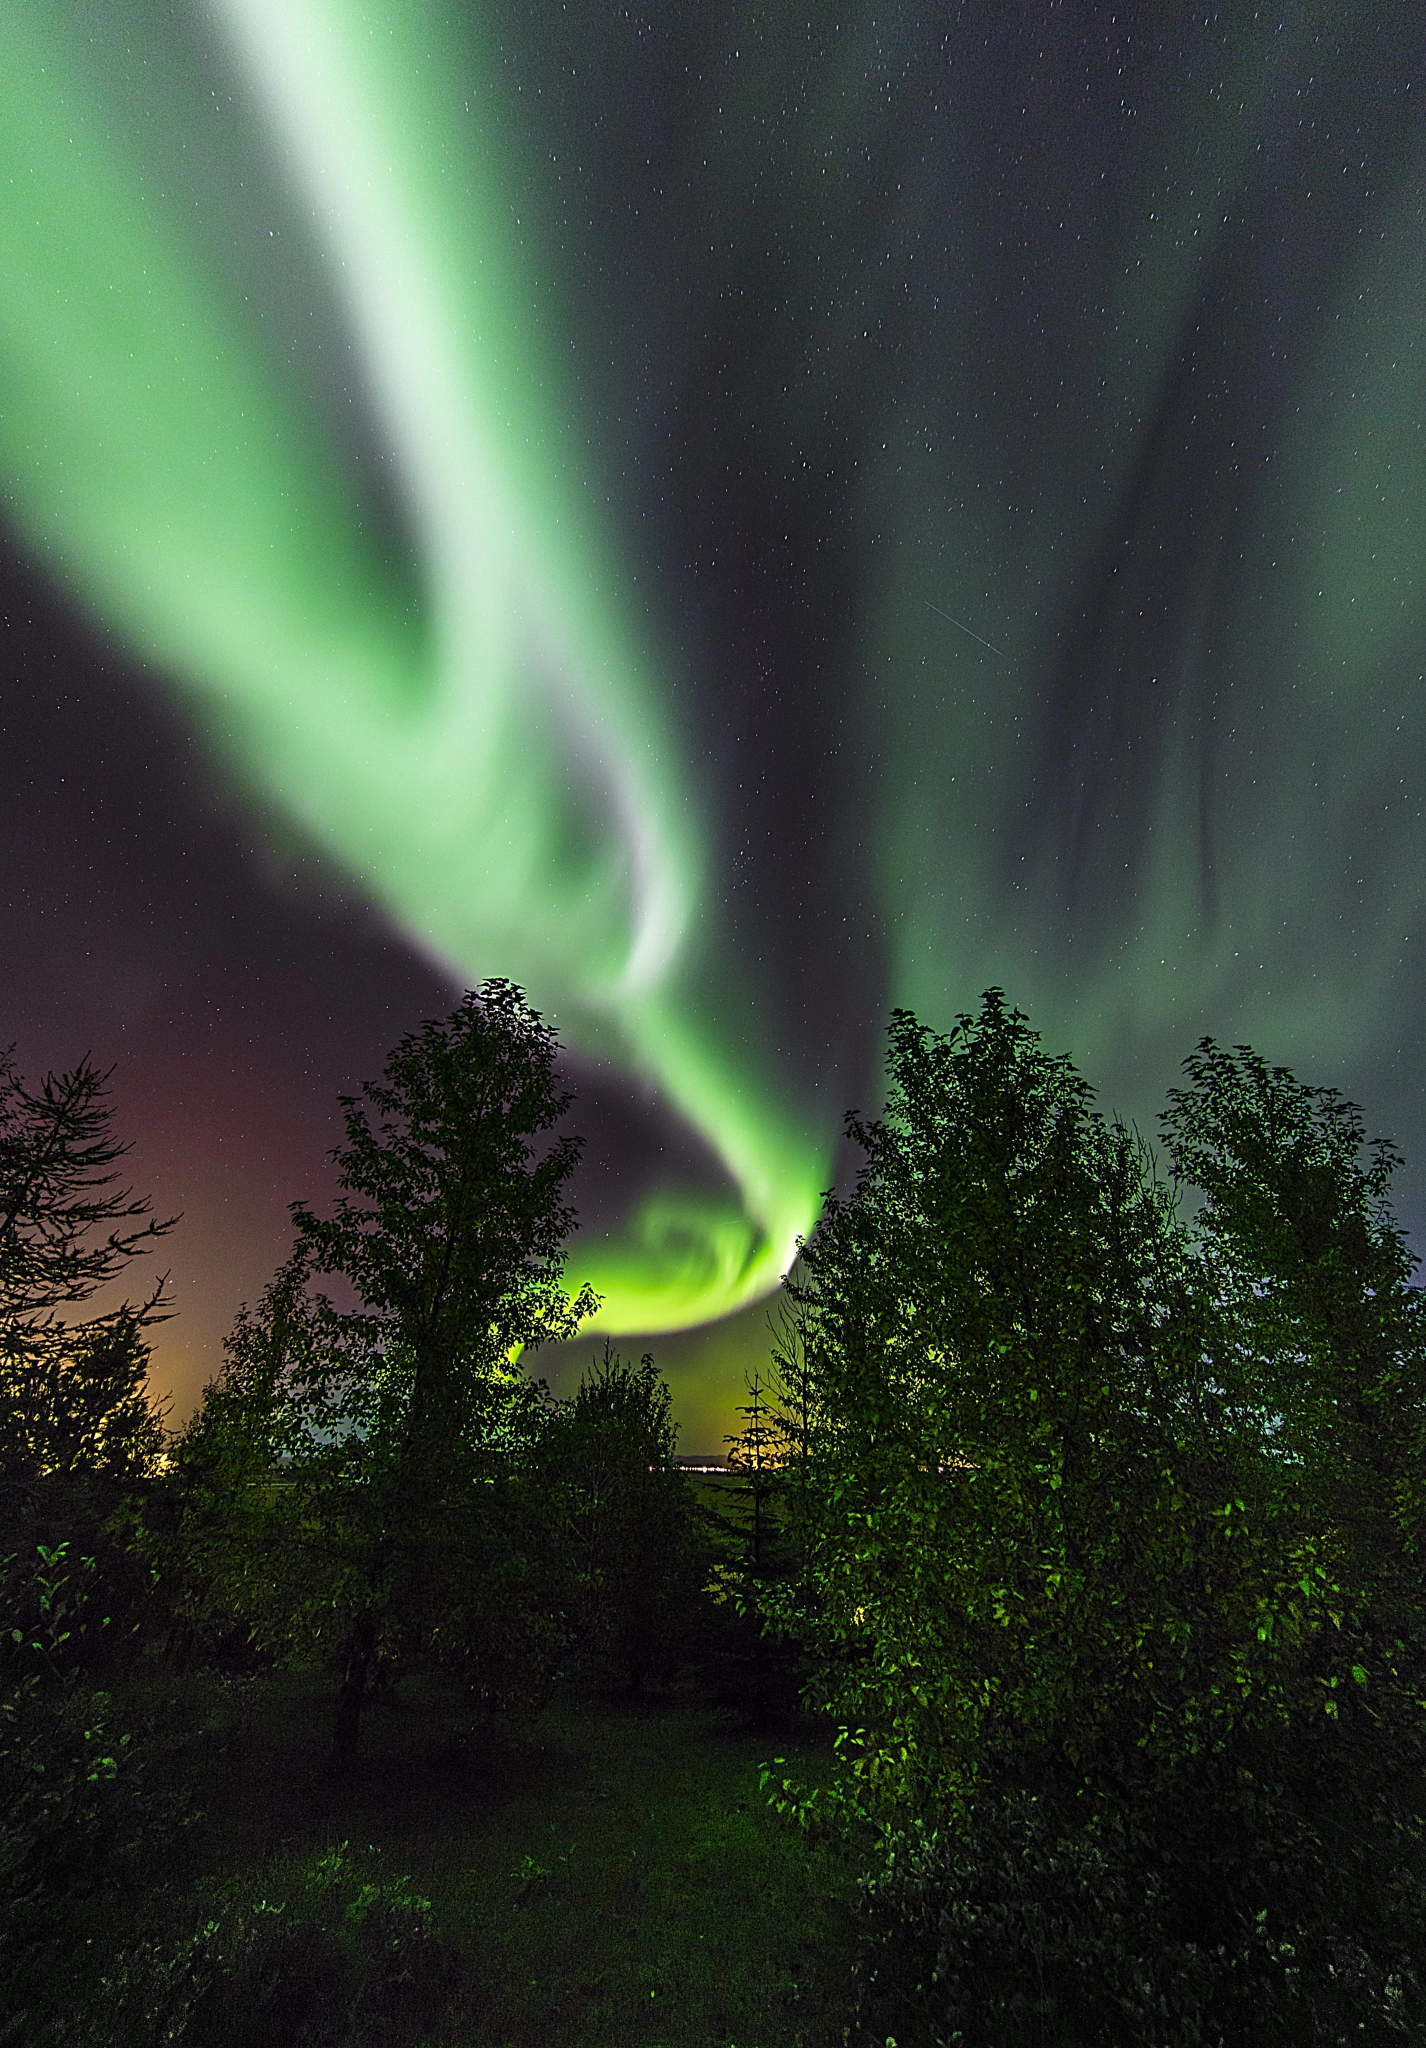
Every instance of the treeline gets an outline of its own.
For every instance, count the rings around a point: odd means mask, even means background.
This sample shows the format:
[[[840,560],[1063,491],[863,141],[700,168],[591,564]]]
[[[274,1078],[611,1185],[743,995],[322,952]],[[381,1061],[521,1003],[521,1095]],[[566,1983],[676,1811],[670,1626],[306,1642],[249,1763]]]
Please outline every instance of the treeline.
[[[479,1731],[536,1713],[557,1682],[642,1689],[692,1682],[764,1727],[802,1710],[837,1732],[834,1782],[812,1793],[769,1761],[768,1793],[792,1823],[839,1839],[861,1868],[865,1936],[851,2027],[880,2046],[1382,2042],[1426,2037],[1421,1971],[1426,1700],[1426,1323],[1389,1193],[1396,1153],[1367,1145],[1359,1110],[1243,1049],[1201,1044],[1164,1113],[1159,1153],[1094,1109],[1088,1086],[995,991],[947,1036],[894,1016],[884,1114],[849,1124],[863,1161],[853,1194],[829,1200],[788,1284],[770,1376],[753,1381],[718,1514],[676,1472],[668,1393],[654,1367],[609,1353],[565,1402],[535,1378],[540,1344],[572,1336],[594,1300],[563,1285],[574,1141],[552,1033],[511,985],[493,981],[395,1049],[382,1080],[347,1101],[332,1213],[294,1206],[294,1253],[230,1338],[224,1369],[187,1427],[166,1439],[144,1395],[147,1331],[165,1309],[161,1290],[91,1322],[81,1307],[165,1230],[121,1184],[100,1074],[86,1066],[31,1093],[8,1068],[0,1081],[0,1443],[7,1609],[0,1641],[0,1976],[19,1988],[0,2038],[88,2039],[51,2012],[64,1957],[170,1824],[150,1768],[158,1737],[115,1719],[116,1673],[147,1667],[254,1672],[297,1658],[331,1669],[330,1770],[351,1770],[371,1695],[414,1668],[442,1673]],[[107,1997],[156,2015],[180,1978],[196,2030],[217,2041],[243,1981],[275,1982],[271,1926],[170,1955],[111,1962]],[[387,2011],[394,1954],[417,2007],[445,1985],[410,1901],[368,1886],[376,1933],[339,1963],[346,2013]],[[339,2040],[406,2037],[350,2020]]]

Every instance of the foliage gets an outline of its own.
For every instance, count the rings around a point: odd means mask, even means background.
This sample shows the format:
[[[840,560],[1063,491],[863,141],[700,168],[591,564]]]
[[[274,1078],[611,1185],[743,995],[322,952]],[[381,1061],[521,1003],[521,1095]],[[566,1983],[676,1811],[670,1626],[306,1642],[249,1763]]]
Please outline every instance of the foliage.
[[[979,1018],[943,1040],[899,1012],[891,1028],[891,1094],[884,1119],[850,1124],[868,1156],[852,1198],[829,1200],[791,1291],[797,1316],[781,1355],[808,1577],[787,1612],[817,1651],[824,1694],[848,1727],[850,1774],[867,1816],[967,1798],[981,1780],[1032,1754],[1088,1758],[1103,1735],[1115,1739],[1124,1673],[1172,1635],[1172,1616],[1154,1612],[1162,1587],[1173,1582],[1175,1472],[1166,1455],[1178,1389],[1155,1338],[1167,1315],[1181,1264],[1168,1205],[1132,1135],[1097,1118],[1070,1063],[1044,1056],[1026,1021],[992,994]]]
[[[878,1841],[867,1895],[898,1966],[920,1986],[916,2041],[963,2038],[955,2015],[1004,2009],[1004,2040],[1097,2041],[1126,2028],[1143,2040],[1338,2038],[1332,2027],[1408,2025],[1418,1997],[1406,1931],[1422,1907],[1423,1774],[1420,1421],[1426,1362],[1408,1255],[1388,1209],[1389,1148],[1362,1168],[1359,1113],[1247,1053],[1201,1046],[1165,1122],[1170,1157],[1206,1198],[1191,1226],[1133,1134],[1093,1113],[1084,1081],[995,992],[947,1038],[895,1016],[885,1117],[851,1124],[867,1158],[851,1198],[831,1201],[804,1253],[782,1365],[804,1577],[769,1603],[813,1647],[818,1693],[842,1724],[840,1812]],[[1326,2032],[1272,2033],[1273,2015],[1311,2012]],[[1039,2006],[1035,1971],[1060,1950],[1099,1960],[1048,1972]],[[1136,1997],[1178,2015],[1152,2027]]]
[[[347,1142],[335,1152],[342,1194],[328,1220],[295,1203],[299,1244],[316,1273],[343,1275],[375,1322],[372,1353],[388,1363],[395,1354],[411,1379],[403,1427],[408,1453],[434,1474],[475,1434],[478,1449],[488,1433],[487,1403],[503,1369],[524,1348],[571,1336],[597,1303],[587,1287],[570,1302],[562,1281],[564,1243],[576,1219],[563,1193],[582,1143],[574,1136],[549,1139],[572,1099],[556,1077],[557,1037],[512,984],[496,980],[468,993],[450,1017],[407,1036],[390,1057],[382,1084],[367,1084],[365,1101],[342,1097]]]
[[[1361,1111],[1332,1090],[1307,1086],[1244,1047],[1226,1051],[1207,1039],[1185,1063],[1189,1086],[1172,1091],[1163,1134],[1177,1172],[1205,1197],[1193,1223],[1195,1298],[1211,1375],[1203,1397],[1218,1404],[1258,1473],[1265,1472],[1276,1545],[1306,1579],[1276,1590],[1277,1612],[1314,1599],[1334,1617],[1330,1629],[1317,1625],[1304,1669],[1318,1695],[1371,1693],[1370,1722],[1401,1715],[1415,1727],[1414,1694],[1426,1688],[1420,1564],[1426,1539],[1426,1297],[1409,1283],[1415,1262],[1390,1209],[1390,1182],[1400,1158],[1385,1140],[1366,1149]],[[1334,1718],[1345,1702],[1322,1702]]]
[[[788,1450],[786,1426],[769,1404],[761,1374],[753,1373],[745,1381],[749,1400],[736,1406],[735,1413],[745,1418],[740,1428],[724,1437],[732,1483],[723,1489],[721,1499],[735,1511],[731,1523],[741,1538],[740,1572],[752,1585],[777,1575],[783,1531],[778,1511]]]
[[[92,1619],[87,1611],[95,1590],[93,1558],[73,1559],[63,1544],[0,1560],[0,1979],[7,1987],[7,2013],[0,2020],[0,2041],[25,2038],[26,2016],[49,1973],[74,1945],[87,1903],[134,1864],[142,1832],[155,1820],[130,1735],[118,1728],[110,1697],[87,1682],[75,1652]]]
[[[672,1463],[677,1443],[668,1389],[647,1354],[636,1368],[606,1346],[603,1360],[584,1375],[572,1401],[561,1405],[548,1441],[563,1498],[570,1613],[576,1658],[585,1672],[623,1683],[633,1692],[669,1680],[690,1642],[703,1571],[702,1547],[687,1483]]]
[[[769,1612],[777,1589],[785,1586],[798,1567],[785,1501],[789,1442],[786,1425],[771,1405],[760,1373],[747,1379],[748,1400],[734,1411],[744,1419],[740,1429],[727,1435],[729,1478],[718,1482],[707,1507],[714,1558],[700,1659],[705,1685],[718,1704],[738,1710],[753,1728],[767,1729],[797,1713],[804,1675],[799,1645],[774,1623]]]
[[[1213,1784],[1201,1770],[1186,1772],[1177,1813],[1156,1815],[1153,1841],[1142,1832],[1143,1816],[1102,1807],[1076,1824],[1030,1794],[985,1802],[959,1828],[906,1830],[864,1885],[869,1942],[863,1966],[859,2037],[880,2046],[889,2035],[908,2048],[983,2041],[1003,2048],[1132,2041],[1136,2048],[1219,2048],[1242,2040],[1282,2048],[1357,2042],[1388,2044],[1421,2037],[1420,1882],[1364,1851],[1342,1862],[1298,1814],[1264,1810],[1252,1786]],[[1203,1800],[1219,1827],[1238,1826],[1215,1843],[1198,1824],[1177,1840],[1175,1827],[1191,1797]],[[1232,1917],[1193,1908],[1222,1879],[1255,1906]]]
[[[89,1321],[75,1321],[71,1312],[121,1276],[133,1258],[146,1251],[172,1227],[173,1219],[157,1222],[114,1170],[129,1148],[114,1137],[106,1075],[85,1061],[67,1074],[46,1076],[37,1091],[26,1087],[8,1056],[0,1057],[0,1478],[28,1478],[54,1472],[101,1472],[123,1480],[152,1470],[162,1442],[162,1429],[145,1390],[148,1353],[143,1334],[165,1312],[161,1280],[140,1303],[126,1302]]]
[[[110,1962],[94,1997],[79,2014],[54,2026],[46,2038],[56,2048],[129,2048],[134,2041],[192,2041],[216,2048],[391,2048],[430,2040],[460,1981],[456,1959],[430,1932],[430,1902],[414,1893],[408,1879],[383,1877],[376,1854],[353,1855],[345,1843],[314,1858],[289,1881],[275,1878],[262,1887],[230,1879],[205,1888],[196,1918],[175,1933],[140,1940]]]
[[[272,1658],[330,1628],[366,1597],[364,1566],[373,1538],[358,1487],[365,1438],[345,1421],[345,1406],[371,1389],[341,1374],[341,1326],[307,1290],[303,1264],[295,1258],[274,1278],[255,1310],[244,1304],[225,1346],[225,1366],[173,1449],[182,1506],[169,1563],[182,1588],[174,1638],[183,1658],[242,1664],[249,1653]]]
[[[118,1176],[111,1170],[129,1149],[111,1135],[112,1107],[106,1099],[109,1077],[85,1060],[68,1074],[47,1076],[36,1093],[24,1086],[8,1055],[0,1059],[0,1289],[7,1331],[12,1337],[33,1319],[45,1317],[58,1307],[84,1301],[123,1271],[132,1257],[173,1226],[148,1220],[149,1203],[116,1186]],[[97,1243],[92,1234],[107,1227],[107,1235]],[[113,1226],[140,1224],[131,1232]]]
[[[313,1649],[347,1669],[359,1654],[362,1692],[379,1661],[387,1672],[419,1662],[454,1669],[482,1709],[529,1709],[545,1695],[560,1650],[555,1543],[533,1467],[547,1399],[515,1372],[488,1376],[484,1391],[485,1442],[466,1432],[467,1483],[427,1494],[405,1454],[409,1380],[352,1345],[366,1336],[363,1318],[337,1316],[307,1289],[300,1259],[277,1277],[256,1312],[244,1310],[228,1343],[226,1369],[177,1447],[184,1504],[176,1567],[183,1579],[182,1630],[187,1654],[239,1666]]]
[[[143,1337],[142,1311],[127,1307],[78,1327],[53,1325],[41,1335],[33,1332],[0,1360],[0,1472],[10,1479],[98,1473],[122,1482],[148,1476],[158,1468],[164,1441],[162,1421],[148,1393],[149,1347]]]
[[[6,1553],[0,1563],[0,1977],[8,1992],[0,2039],[25,2039],[33,2006],[99,1914],[101,1902],[139,1870],[145,1837],[158,1840],[169,1818],[164,1802],[146,1789],[139,1744],[98,1680],[129,1662],[155,1609],[153,1575],[144,1553],[145,1496],[156,1487],[164,1430],[147,1392],[148,1330],[164,1313],[162,1280],[145,1297],[87,1317],[76,1314],[172,1226],[149,1218],[149,1205],[122,1183],[117,1167],[128,1149],[114,1137],[106,1076],[87,1062],[29,1090],[8,1058],[0,1059],[0,1512]]]
[[[482,1708],[533,1706],[550,1683],[562,1643],[556,1538],[539,1479],[537,1451],[553,1404],[511,1361],[520,1347],[570,1335],[594,1301],[587,1289],[565,1297],[559,1259],[574,1214],[562,1197],[579,1141],[548,1136],[570,1100],[555,1075],[556,1037],[509,984],[494,981],[396,1047],[382,1083],[344,1101],[347,1141],[335,1154],[343,1191],[329,1220],[295,1204],[298,1247],[255,1311],[243,1310],[229,1344],[225,1371],[176,1449],[185,1495],[186,1622],[196,1647],[252,1645],[273,1655],[304,1644],[337,1658],[344,1671],[335,1738],[340,1752],[354,1744],[367,1684],[377,1664],[435,1663],[461,1672]],[[340,1275],[358,1291],[360,1310],[339,1312],[311,1283],[322,1273]]]

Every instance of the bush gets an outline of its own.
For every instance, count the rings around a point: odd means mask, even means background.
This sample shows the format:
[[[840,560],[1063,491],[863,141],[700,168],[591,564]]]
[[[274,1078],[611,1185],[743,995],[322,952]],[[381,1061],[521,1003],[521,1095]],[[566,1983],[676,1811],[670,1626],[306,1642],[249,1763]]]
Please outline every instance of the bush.
[[[136,1858],[141,1837],[155,1818],[130,1737],[117,1728],[110,1698],[87,1682],[75,1661],[75,1644],[83,1638],[94,1568],[92,1558],[72,1563],[64,1544],[5,1559],[0,1570],[0,1981],[6,1985],[8,2012],[0,2021],[0,2043],[24,2037],[32,2001],[42,1998],[51,1971],[83,1940],[88,1902],[118,1880]]]
[[[913,1826],[891,1841],[880,1867],[862,1884],[868,1939],[859,1974],[861,2037],[880,2048],[890,2035],[903,2048],[946,2048],[962,2042],[1013,2048],[1094,2048],[1120,2040],[1144,2048],[1336,2048],[1339,2043],[1389,2044],[1421,2039],[1426,2013],[1417,1960],[1426,1896],[1419,1861],[1382,1864],[1369,1837],[1344,1855],[1304,1820],[1299,1806],[1244,1773],[1240,1783],[1181,1782],[1174,1811],[1159,1813],[1150,1832],[1133,1812],[1067,1816],[1030,1794],[988,1803],[960,1829]]]
[[[1066,1834],[1056,1829],[1032,1797],[988,1815],[961,1837],[919,1827],[892,1841],[882,1868],[863,1883],[870,1940],[862,1968],[862,2016],[880,2042],[889,2027],[902,2048],[929,2048],[973,2038],[1012,2048],[1053,2041],[1066,2047],[1124,2039],[1146,2048],[1199,2048],[1207,1961],[1193,1946],[1148,1933],[1159,1898],[1149,1873],[1130,1873],[1124,1843],[1093,1827]]]
[[[460,1980],[453,1956],[430,1932],[430,1902],[416,1895],[405,1877],[383,1878],[374,1851],[352,1856],[344,1843],[317,1858],[288,1885],[261,1887],[229,1882],[207,1893],[196,1920],[164,1937],[141,1941],[111,1961],[93,1997],[75,2014],[55,2022],[47,2039],[56,2048],[130,2048],[138,2043],[191,2041],[207,2048],[400,2048],[433,2038]]]

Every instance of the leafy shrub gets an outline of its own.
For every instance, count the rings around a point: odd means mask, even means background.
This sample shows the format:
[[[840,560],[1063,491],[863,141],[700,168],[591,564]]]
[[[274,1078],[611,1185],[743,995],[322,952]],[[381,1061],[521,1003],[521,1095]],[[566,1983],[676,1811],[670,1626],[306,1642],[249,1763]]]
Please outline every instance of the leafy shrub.
[[[97,1990],[80,2011],[55,2022],[47,2039],[53,2048],[133,2048],[136,2043],[200,2042],[204,2048],[403,2048],[433,2038],[460,1979],[452,1954],[430,1933],[430,1902],[414,1894],[408,1879],[381,1877],[374,1850],[360,1857],[343,1844],[315,1859],[292,1883],[261,1888],[230,1881],[206,1893],[197,1919],[176,1931],[135,1944],[110,1963]]]
[[[860,1969],[862,2038],[916,2048],[972,2043],[1011,2048],[1093,2048],[1119,2040],[1141,2048],[1221,2048],[1249,2040],[1259,2048],[1332,2048],[1341,2043],[1393,2044],[1422,2037],[1426,2003],[1416,1965],[1426,1894],[1418,1866],[1387,1877],[1369,1849],[1342,1860],[1292,1806],[1245,1776],[1244,1784],[1182,1786],[1178,1812],[1163,1814],[1149,1836],[1126,1815],[1057,1816],[1046,1802],[1024,1795],[988,1804],[961,1829],[912,1827],[891,1841],[881,1865],[862,1885],[869,1941]]]
[[[94,1569],[92,1558],[71,1562],[64,1545],[38,1547],[32,1557],[11,1556],[0,1567],[0,1941],[0,1981],[6,1985],[8,2011],[0,2022],[0,2041],[22,2038],[31,2001],[40,1995],[50,1969],[82,1939],[85,1904],[126,1869],[153,1814],[129,1735],[118,1730],[109,1696],[88,1684],[74,1661],[74,1643],[82,1636]]]

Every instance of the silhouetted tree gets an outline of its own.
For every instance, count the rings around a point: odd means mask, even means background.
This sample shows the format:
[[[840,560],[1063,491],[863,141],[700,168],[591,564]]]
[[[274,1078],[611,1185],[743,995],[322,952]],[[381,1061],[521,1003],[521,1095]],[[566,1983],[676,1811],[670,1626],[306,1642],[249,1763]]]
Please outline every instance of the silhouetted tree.
[[[793,1445],[786,1417],[770,1404],[762,1375],[755,1372],[747,1378],[748,1400],[735,1408],[743,1427],[727,1435],[729,1475],[710,1489],[707,1510],[715,1552],[709,1590],[712,1608],[705,1631],[704,1680],[717,1704],[739,1710],[754,1728],[766,1728],[796,1709],[802,1684],[799,1646],[768,1618],[773,1593],[786,1585],[794,1570],[795,1552],[790,1539],[786,1499]]]
[[[125,1185],[117,1168],[129,1148],[115,1136],[106,1075],[86,1061],[29,1089],[7,1057],[0,1059],[0,1978],[6,1985],[5,2038],[35,2038],[34,2009],[44,2004],[49,1983],[83,1947],[105,1887],[133,1879],[143,1838],[157,1828],[158,1810],[144,1795],[139,1750],[95,1680],[132,1644],[153,1611],[153,1589],[129,1494],[155,1474],[164,1431],[147,1389],[147,1331],[164,1313],[163,1283],[96,1316],[77,1313],[171,1228]]]
[[[454,1669],[487,1707],[537,1696],[562,1644],[556,1549],[532,1456],[551,1401],[514,1363],[522,1349],[572,1335],[596,1302],[588,1287],[566,1294],[562,1251],[575,1216],[564,1195],[580,1140],[553,1134],[571,1099],[557,1077],[557,1037],[510,983],[494,981],[467,995],[450,1016],[404,1038],[364,1097],[343,1098],[347,1141],[335,1151],[341,1193],[328,1219],[296,1203],[297,1250],[257,1310],[239,1316],[224,1373],[183,1439],[194,1625],[211,1631],[248,1621],[268,1644],[321,1643],[342,1669],[334,1750],[339,1760],[354,1750],[368,1677],[376,1658],[434,1661]],[[354,1288],[362,1307],[341,1312],[311,1284],[321,1274],[338,1275]]]
[[[576,1136],[550,1137],[573,1099],[557,1078],[558,1037],[510,982],[492,980],[467,995],[449,1017],[404,1038],[389,1059],[382,1082],[367,1084],[364,1097],[342,1097],[347,1141],[334,1152],[341,1192],[329,1219],[294,1203],[299,1249],[314,1274],[341,1275],[355,1290],[370,1321],[371,1356],[398,1359],[410,1385],[402,1426],[406,1460],[427,1487],[459,1469],[461,1446],[485,1440],[491,1393],[520,1350],[572,1336],[597,1303],[587,1286],[571,1300],[562,1278],[565,1243],[576,1218],[564,1194],[583,1142]]]
[[[673,1464],[677,1444],[669,1391],[648,1354],[634,1367],[606,1345],[603,1360],[586,1373],[572,1401],[563,1404],[549,1441],[566,1503],[575,1650],[585,1670],[620,1682],[634,1692],[671,1676],[688,1641],[699,1597],[703,1560],[688,1482]]]
[[[114,1135],[107,1075],[86,1060],[66,1074],[46,1076],[37,1091],[26,1087],[8,1055],[0,1058],[0,1479],[23,1480],[49,1475],[98,1474],[123,1480],[151,1471],[163,1434],[146,1389],[148,1351],[143,1333],[165,1314],[163,1279],[138,1303],[127,1301],[88,1321],[73,1314],[172,1228],[176,1219],[152,1220],[149,1203],[123,1184],[118,1165],[130,1148]]]
[[[1211,1382],[1206,1397],[1233,1416],[1235,1436],[1249,1438],[1271,1479],[1277,1519],[1294,1527],[1298,1549],[1314,1554],[1313,1579],[1351,1610],[1317,1640],[1319,1659],[1335,1643],[1338,1653],[1314,1677],[1333,1677],[1349,1699],[1362,1697],[1346,1670],[1370,1654],[1372,1691],[1408,1658],[1424,1682],[1420,1562],[1426,1553],[1426,1297],[1411,1282],[1416,1261],[1391,1210],[1390,1186],[1401,1157],[1386,1140],[1367,1147],[1362,1112],[1332,1089],[1308,1086],[1244,1046],[1226,1050],[1206,1038],[1185,1063],[1188,1086],[1171,1091],[1163,1134],[1176,1171],[1205,1198],[1192,1221],[1195,1288]]]

